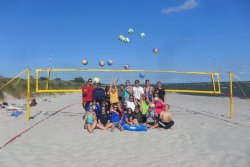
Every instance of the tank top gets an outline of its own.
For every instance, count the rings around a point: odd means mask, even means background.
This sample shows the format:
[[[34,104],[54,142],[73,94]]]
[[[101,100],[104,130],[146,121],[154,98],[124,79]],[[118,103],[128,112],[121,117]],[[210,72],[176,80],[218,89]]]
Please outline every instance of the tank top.
[[[87,124],[88,123],[92,124],[93,122],[93,118],[91,114],[91,113],[88,112],[87,120]]]

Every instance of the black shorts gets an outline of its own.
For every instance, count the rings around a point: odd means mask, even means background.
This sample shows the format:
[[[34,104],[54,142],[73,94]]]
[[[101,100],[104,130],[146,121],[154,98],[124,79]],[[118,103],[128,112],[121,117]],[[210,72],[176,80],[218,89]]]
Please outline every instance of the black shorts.
[[[146,124],[153,126],[155,123],[156,122],[149,122]]]

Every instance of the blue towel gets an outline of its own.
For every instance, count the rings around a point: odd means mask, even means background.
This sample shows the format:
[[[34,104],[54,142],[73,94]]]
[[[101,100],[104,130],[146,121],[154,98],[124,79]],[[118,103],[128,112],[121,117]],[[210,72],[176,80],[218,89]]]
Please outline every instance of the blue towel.
[[[21,111],[14,111],[16,112],[12,112],[11,116],[13,116],[17,117],[22,114],[24,113]]]

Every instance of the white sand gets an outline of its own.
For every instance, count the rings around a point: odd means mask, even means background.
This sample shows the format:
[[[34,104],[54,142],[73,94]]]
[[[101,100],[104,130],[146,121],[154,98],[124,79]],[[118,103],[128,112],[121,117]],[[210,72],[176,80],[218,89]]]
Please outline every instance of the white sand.
[[[209,167],[213,166],[240,167],[248,167],[250,163],[250,104],[243,100],[235,99],[236,112],[233,120],[229,120],[229,99],[216,97],[195,96],[175,94],[167,94],[167,102],[171,105],[171,109],[175,122],[174,130],[157,129],[146,132],[120,132],[117,130],[113,133],[106,131],[96,130],[94,134],[90,134],[83,128],[81,98],[81,93],[75,93],[54,97],[47,97],[52,102],[40,101],[45,98],[37,98],[38,106],[31,108],[31,115],[38,115],[29,122],[25,122],[25,113],[17,118],[9,116],[4,109],[0,109],[0,147],[14,136],[55,112],[69,105],[73,105],[61,111],[45,120],[25,133],[7,146],[0,150],[0,167],[25,166],[25,167],[44,166],[68,167],[81,166],[100,166],[104,167],[117,166],[179,166],[181,167],[186,166],[190,167],[201,166]],[[14,103],[21,103],[19,100]]]

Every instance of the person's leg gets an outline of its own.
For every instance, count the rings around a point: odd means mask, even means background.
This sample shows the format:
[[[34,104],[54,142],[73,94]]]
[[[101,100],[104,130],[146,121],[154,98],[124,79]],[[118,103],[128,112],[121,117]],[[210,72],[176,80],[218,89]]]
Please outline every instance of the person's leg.
[[[156,122],[157,123],[153,123],[155,124],[149,128],[152,129],[153,129],[159,126],[160,125]]]
[[[174,121],[172,121],[165,124],[165,129],[169,129],[170,128],[174,125]]]
[[[98,121],[94,121],[92,127],[92,131],[96,128],[97,122]]]
[[[105,127],[101,124],[97,123],[96,127],[100,129],[105,130]]]
[[[139,125],[138,120],[137,119],[133,119],[133,124],[135,125]]]
[[[165,128],[166,127],[166,123],[162,122],[163,121],[158,121],[158,123],[161,128]]]
[[[146,123],[147,119],[146,115],[144,113],[142,116],[142,123]]]
[[[109,123],[107,124],[106,124],[105,128],[107,129],[112,127],[113,126],[115,125],[113,123]]]
[[[148,123],[146,124],[147,128],[151,128],[152,126],[152,125]]]
[[[92,128],[90,124],[88,123],[86,124],[88,132],[91,133],[92,132]]]

